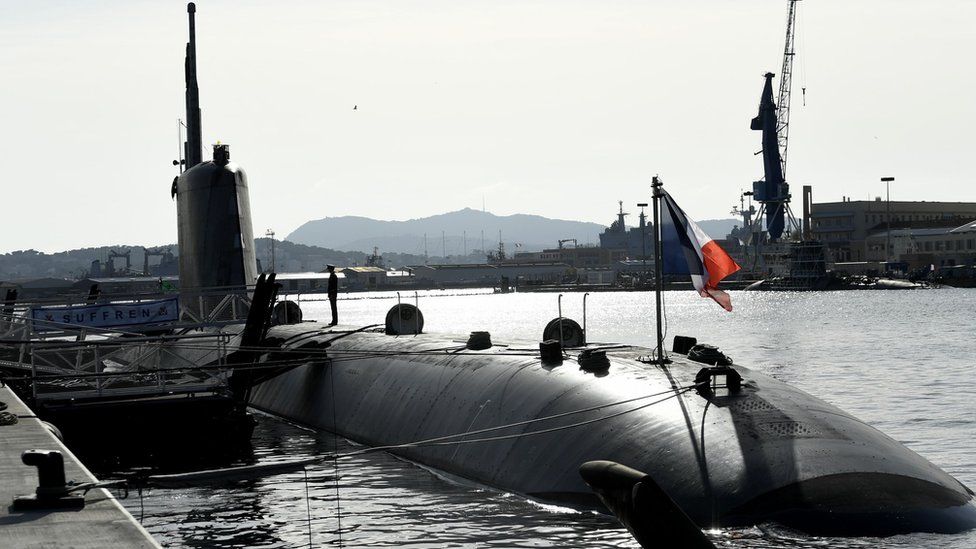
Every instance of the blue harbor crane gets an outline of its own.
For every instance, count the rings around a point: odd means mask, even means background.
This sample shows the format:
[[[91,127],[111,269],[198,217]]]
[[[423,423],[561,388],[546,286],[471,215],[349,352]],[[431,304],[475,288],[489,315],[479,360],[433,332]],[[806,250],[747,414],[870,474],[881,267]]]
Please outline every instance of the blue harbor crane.
[[[791,197],[786,177],[786,166],[788,143],[792,70],[794,56],[796,0],[788,0],[788,15],[784,55],[778,94],[778,101],[774,103],[772,81],[775,75],[771,73],[764,74],[765,82],[757,116],[751,121],[751,129],[762,131],[762,150],[764,170],[764,179],[753,183],[753,196],[760,204],[758,219],[765,216],[767,233],[770,241],[776,241],[782,237],[788,218],[791,230],[799,228],[789,206]]]

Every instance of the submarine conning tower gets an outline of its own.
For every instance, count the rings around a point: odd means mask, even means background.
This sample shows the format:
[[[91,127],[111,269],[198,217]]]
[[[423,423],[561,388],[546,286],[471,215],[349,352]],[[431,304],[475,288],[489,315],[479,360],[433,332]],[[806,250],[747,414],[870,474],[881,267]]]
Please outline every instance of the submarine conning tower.
[[[254,283],[256,276],[256,263],[246,174],[240,166],[230,161],[229,145],[216,143],[213,148],[213,160],[197,164],[181,174],[177,182],[177,198],[180,284],[184,299],[184,307],[204,317],[228,294],[246,292],[246,287]]]
[[[190,311],[201,320],[212,317],[211,312],[230,294],[246,295],[248,285],[254,284],[256,277],[256,262],[246,174],[240,166],[230,161],[229,145],[219,143],[213,146],[213,160],[204,162],[201,153],[201,117],[197,73],[195,31],[195,4],[187,4],[189,37],[186,47],[185,65],[187,138],[185,145],[185,169],[173,184],[173,193],[177,201],[180,287],[184,311]],[[236,303],[224,309],[225,314],[216,315],[217,320],[230,316],[243,317],[247,312]]]

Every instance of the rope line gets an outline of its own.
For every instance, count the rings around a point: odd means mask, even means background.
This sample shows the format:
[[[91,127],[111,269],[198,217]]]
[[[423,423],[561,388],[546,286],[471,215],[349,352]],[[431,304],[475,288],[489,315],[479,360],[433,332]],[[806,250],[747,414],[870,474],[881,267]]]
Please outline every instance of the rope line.
[[[409,351],[382,351],[362,349],[283,349],[275,347],[240,347],[237,351],[263,352],[267,354],[289,354],[301,357],[276,360],[264,360],[259,362],[235,364],[229,363],[198,366],[161,367],[105,372],[78,372],[63,368],[64,373],[39,373],[35,375],[7,376],[6,380],[17,381],[28,381],[32,379],[46,381],[94,378],[106,378],[127,377],[135,375],[156,375],[160,373],[174,374],[193,373],[220,370],[264,370],[290,366],[298,366],[320,359],[328,359],[334,363],[349,362],[377,358],[386,358],[408,356],[436,356],[447,357],[455,355],[456,347]],[[533,358],[538,356],[537,351],[527,349],[523,351],[504,351],[492,353],[492,356],[507,356]],[[217,347],[187,345],[177,347],[181,349],[213,352]],[[64,349],[63,352],[75,352],[79,350]],[[55,366],[42,366],[46,368],[59,368]]]
[[[333,463],[335,482],[336,504],[337,530],[338,541],[340,548],[342,545],[341,507],[340,504],[339,479],[339,466],[338,461],[339,457],[338,442],[338,436],[333,436],[334,445],[333,450],[334,459]],[[327,365],[330,375],[330,383],[332,407],[333,433],[337,432],[337,419],[334,377],[334,367],[331,363]]]
[[[371,447],[340,455],[341,459],[379,451],[427,446],[452,446],[458,444],[469,444],[505,440],[550,433],[579,427],[607,420],[640,410],[666,401],[679,396],[705,383],[704,382],[672,390],[617,402],[569,412],[498,426],[400,444]],[[456,438],[496,431],[586,412],[662,395],[666,393],[672,393],[659,400],[596,418],[562,426],[508,435],[504,435],[471,439],[451,440]]]
[[[306,505],[307,515],[308,537],[309,548],[313,548],[312,527],[312,522],[310,508],[309,485],[307,468],[303,466],[304,481]]]
[[[371,447],[342,454],[338,452],[338,435],[334,436],[334,454],[319,457],[302,466],[305,490],[309,545],[312,546],[312,520],[310,506],[309,484],[307,465],[326,461],[331,458],[334,463],[337,513],[339,546],[342,547],[341,511],[339,493],[338,461],[376,452],[428,446],[455,446],[516,439],[568,430],[605,421],[657,405],[680,396],[708,382],[702,382],[696,384],[606,404],[498,426],[400,444]],[[661,395],[667,395],[662,398],[630,408],[595,418],[564,425],[520,433],[470,439],[452,440],[457,438],[496,431],[554,419],[571,415],[624,404]],[[127,497],[132,478],[81,484],[72,487],[70,491],[89,490],[95,488],[117,487],[124,490]],[[144,521],[143,485],[136,483],[135,487],[140,499],[139,523]]]

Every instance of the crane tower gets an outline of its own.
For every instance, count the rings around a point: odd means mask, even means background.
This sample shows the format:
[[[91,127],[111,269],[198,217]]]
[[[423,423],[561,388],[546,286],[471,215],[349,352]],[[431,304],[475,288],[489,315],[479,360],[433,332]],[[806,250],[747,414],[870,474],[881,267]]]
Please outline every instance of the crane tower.
[[[792,72],[793,62],[795,54],[794,46],[795,38],[795,26],[796,4],[797,0],[788,0],[788,15],[783,63],[780,75],[781,79],[779,84],[777,119],[777,131],[778,145],[780,153],[783,176],[786,177],[786,171],[789,127]]]
[[[752,120],[751,129],[762,131],[762,150],[764,169],[764,179],[753,184],[753,196],[761,205],[758,217],[765,217],[766,230],[770,241],[776,241],[782,236],[788,218],[790,229],[798,229],[798,225],[789,207],[790,197],[789,185],[786,180],[786,158],[788,142],[789,116],[793,59],[795,55],[794,47],[796,4],[797,0],[788,0],[788,17],[784,55],[778,99],[778,105],[774,102],[772,80],[775,74],[769,73],[764,74],[765,82],[757,116]]]

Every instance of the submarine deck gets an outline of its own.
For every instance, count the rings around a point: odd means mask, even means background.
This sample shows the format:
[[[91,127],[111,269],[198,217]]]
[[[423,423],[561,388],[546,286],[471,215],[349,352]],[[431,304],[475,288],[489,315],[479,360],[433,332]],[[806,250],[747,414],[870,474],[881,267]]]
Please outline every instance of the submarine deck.
[[[570,506],[588,507],[594,497],[577,472],[583,462],[602,459],[625,464],[650,474],[692,519],[703,525],[752,524],[782,516],[785,508],[801,517],[829,515],[815,527],[833,531],[845,528],[846,517],[865,525],[864,532],[925,531],[956,531],[976,524],[971,491],[920,456],[852,416],[823,401],[754,370],[733,364],[743,379],[742,390],[734,394],[696,394],[695,377],[705,365],[674,353],[673,362],[663,369],[648,363],[649,349],[627,345],[591,344],[607,351],[605,371],[586,371],[581,363],[581,349],[570,349],[562,365],[541,362],[537,342],[507,341],[477,351],[453,334],[385,335],[380,331],[339,326],[326,328],[298,325],[272,327],[266,343],[305,363],[254,387],[252,406],[372,446],[488,486]]]

